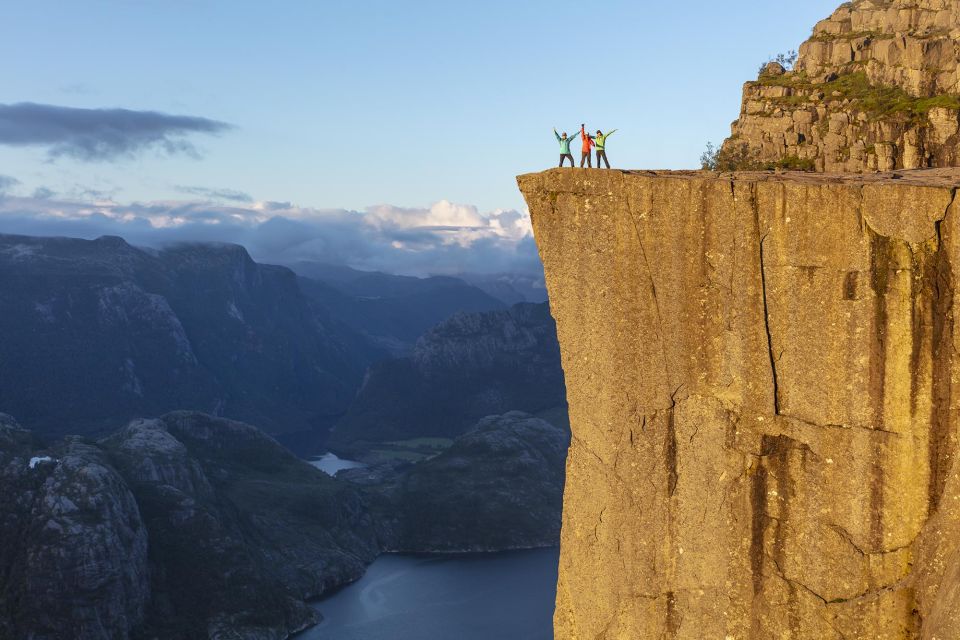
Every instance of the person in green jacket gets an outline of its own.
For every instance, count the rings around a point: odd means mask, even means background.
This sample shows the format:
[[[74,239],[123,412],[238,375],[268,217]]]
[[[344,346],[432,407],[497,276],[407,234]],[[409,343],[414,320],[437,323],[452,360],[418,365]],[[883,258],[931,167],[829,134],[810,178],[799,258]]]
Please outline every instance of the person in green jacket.
[[[603,160],[608,170],[610,165],[605,152],[605,143],[607,138],[617,131],[617,129],[615,129],[604,135],[602,131],[598,130],[595,137],[597,167],[601,168],[601,157]]]
[[[565,159],[569,158],[571,167],[574,167],[574,159],[570,151],[570,144],[572,140],[568,136],[566,132],[562,132],[562,136],[554,129],[553,131],[557,140],[560,145],[560,162],[559,166],[563,168]]]

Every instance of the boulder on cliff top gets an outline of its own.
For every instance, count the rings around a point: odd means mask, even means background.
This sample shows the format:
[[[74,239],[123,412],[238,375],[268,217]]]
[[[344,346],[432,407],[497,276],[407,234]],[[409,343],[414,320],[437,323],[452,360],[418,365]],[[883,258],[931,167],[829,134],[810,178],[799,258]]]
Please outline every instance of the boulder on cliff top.
[[[761,71],[761,76],[781,76],[785,74],[786,70],[783,65],[775,61],[771,61],[766,64]]]

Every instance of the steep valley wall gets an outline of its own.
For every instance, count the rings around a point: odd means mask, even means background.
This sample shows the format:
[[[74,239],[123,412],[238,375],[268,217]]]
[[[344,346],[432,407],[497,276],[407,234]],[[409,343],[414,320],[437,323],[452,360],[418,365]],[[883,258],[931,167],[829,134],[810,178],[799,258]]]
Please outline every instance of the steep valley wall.
[[[960,170],[934,170],[868,175],[664,173],[556,170],[517,178],[530,208],[561,344],[573,434],[568,460],[555,631],[557,639],[927,638],[960,639],[960,465],[956,464],[960,368],[955,285],[960,259],[960,204],[955,199]]]

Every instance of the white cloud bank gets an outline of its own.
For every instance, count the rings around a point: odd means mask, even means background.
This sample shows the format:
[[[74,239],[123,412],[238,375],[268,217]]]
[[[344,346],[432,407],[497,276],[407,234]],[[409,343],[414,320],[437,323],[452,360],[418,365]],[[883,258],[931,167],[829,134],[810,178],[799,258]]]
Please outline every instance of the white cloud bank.
[[[479,211],[476,207],[440,201],[428,208],[404,208],[388,205],[371,206],[364,211],[328,210],[299,207],[287,202],[262,201],[232,204],[192,201],[163,201],[123,204],[110,200],[80,201],[6,196],[0,198],[0,233],[91,238],[116,234],[137,245],[155,246],[184,241],[207,241],[230,242],[243,245],[260,261],[285,264],[307,260],[349,265],[353,268],[414,275],[506,272],[536,274],[541,272],[528,214],[514,210]]]

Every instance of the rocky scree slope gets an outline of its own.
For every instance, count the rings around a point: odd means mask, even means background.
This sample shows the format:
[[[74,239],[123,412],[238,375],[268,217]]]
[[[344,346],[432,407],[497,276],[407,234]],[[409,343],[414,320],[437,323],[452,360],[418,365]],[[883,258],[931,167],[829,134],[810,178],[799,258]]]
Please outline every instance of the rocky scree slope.
[[[957,270],[960,263],[960,170],[847,175],[745,173],[735,174],[553,170],[517,179],[530,208],[558,330],[570,408],[572,439],[567,464],[555,635],[564,638],[960,638],[960,404]]]
[[[719,154],[719,169],[728,170],[766,168],[801,168],[832,172],[948,167],[960,164],[960,67],[960,0],[858,0],[842,4],[830,17],[816,24],[811,38],[801,45],[794,70],[788,71],[775,62],[765,66],[757,80],[744,84],[741,112]]]

